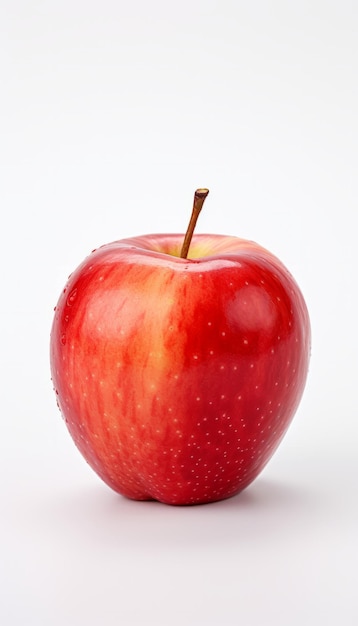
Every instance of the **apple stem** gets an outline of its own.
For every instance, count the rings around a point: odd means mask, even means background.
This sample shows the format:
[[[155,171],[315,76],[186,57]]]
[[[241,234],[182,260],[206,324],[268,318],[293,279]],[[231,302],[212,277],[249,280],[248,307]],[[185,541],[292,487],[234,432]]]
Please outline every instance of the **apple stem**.
[[[206,198],[209,193],[209,190],[205,188],[200,188],[195,191],[192,212],[188,227],[185,235],[183,244],[181,249],[180,258],[186,259],[187,258],[190,245],[196,224],[197,220]]]

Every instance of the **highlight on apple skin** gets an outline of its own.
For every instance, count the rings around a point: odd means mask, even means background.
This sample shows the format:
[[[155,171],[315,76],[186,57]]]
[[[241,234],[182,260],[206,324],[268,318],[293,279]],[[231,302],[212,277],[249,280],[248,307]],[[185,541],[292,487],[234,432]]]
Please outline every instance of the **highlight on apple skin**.
[[[93,251],[71,275],[55,309],[50,342],[51,373],[58,404],[74,442],[88,463],[107,485],[122,495],[135,500],[154,500],[173,505],[206,503],[230,497],[247,487],[262,471],[282,439],[297,409],[305,386],[310,356],[310,324],[307,308],[299,287],[284,265],[271,253],[255,243],[231,236],[213,235],[194,235],[191,240],[189,258],[181,257],[183,234],[161,234],[141,236],[113,242]]]

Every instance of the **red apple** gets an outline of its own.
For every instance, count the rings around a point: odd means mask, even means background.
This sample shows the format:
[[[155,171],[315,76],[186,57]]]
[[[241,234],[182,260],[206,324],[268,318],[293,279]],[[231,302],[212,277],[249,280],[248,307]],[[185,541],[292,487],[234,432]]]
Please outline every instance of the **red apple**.
[[[127,497],[139,500],[155,499],[168,504],[192,504],[220,500],[238,493],[257,477],[279,444],[298,406],[306,381],[310,348],[310,325],[306,305],[297,284],[282,263],[268,251],[255,243],[231,236],[197,235],[192,238],[189,259],[180,257],[183,235],[162,234],[136,237],[110,243],[92,252],[70,277],[56,308],[51,335],[51,371],[59,406],[75,443],[89,464],[110,487]]]

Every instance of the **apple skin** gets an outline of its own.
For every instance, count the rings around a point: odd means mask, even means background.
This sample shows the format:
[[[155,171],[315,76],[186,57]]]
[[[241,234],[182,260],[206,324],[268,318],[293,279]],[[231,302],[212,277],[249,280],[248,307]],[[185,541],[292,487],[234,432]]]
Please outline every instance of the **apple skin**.
[[[74,442],[88,463],[107,485],[126,497],[137,500],[155,500],[174,505],[205,503],[230,497],[247,487],[264,468],[286,432],[300,401],[306,381],[310,351],[310,322],[305,302],[298,286],[284,265],[268,251],[253,242],[223,235],[194,235],[188,260],[179,258],[183,235],[146,235],[114,242],[93,251],[70,277],[56,307],[51,334],[51,373],[58,404]]]

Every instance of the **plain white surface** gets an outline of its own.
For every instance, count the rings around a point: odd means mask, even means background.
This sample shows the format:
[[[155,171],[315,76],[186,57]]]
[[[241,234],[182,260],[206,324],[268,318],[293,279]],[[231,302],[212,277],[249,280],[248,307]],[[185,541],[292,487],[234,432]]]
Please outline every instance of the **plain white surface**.
[[[353,1],[184,0],[175,4],[163,1],[2,1],[0,9],[0,202],[2,210],[1,283],[1,497],[0,622],[7,626],[157,625],[276,626],[356,624],[358,620],[356,593],[358,504],[357,497],[357,266],[356,230],[358,146],[358,4]],[[272,461],[253,485],[236,498],[208,506],[185,508],[130,502],[111,492],[88,468],[73,445],[58,412],[49,377],[48,346],[53,308],[69,273],[98,245],[133,234],[185,230],[195,187],[208,186],[211,192],[197,230],[201,232],[219,232],[255,239],[282,259],[300,284],[310,310],[313,336],[312,362],[307,389],[294,422]]]

